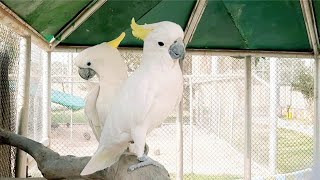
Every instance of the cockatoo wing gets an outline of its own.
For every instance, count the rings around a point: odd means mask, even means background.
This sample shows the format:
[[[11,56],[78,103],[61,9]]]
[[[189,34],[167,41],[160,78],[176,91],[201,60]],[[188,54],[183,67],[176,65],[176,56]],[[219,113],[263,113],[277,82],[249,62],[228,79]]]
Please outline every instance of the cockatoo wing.
[[[101,134],[102,129],[100,125],[100,121],[98,115],[97,109],[96,108],[96,104],[99,93],[99,91],[100,87],[98,83],[90,83],[91,86],[93,86],[89,93],[87,94],[85,106],[84,110],[90,126],[97,140],[99,141]]]
[[[142,123],[148,112],[152,106],[154,101],[153,100],[155,96],[155,92],[150,85],[149,81],[140,80],[140,84],[136,83],[134,76],[126,82],[111,107],[111,109],[105,122],[101,136],[100,143],[98,149],[81,173],[81,175],[87,175],[106,168],[109,167],[116,162],[127,147],[128,143],[131,139],[130,128],[132,123]]]

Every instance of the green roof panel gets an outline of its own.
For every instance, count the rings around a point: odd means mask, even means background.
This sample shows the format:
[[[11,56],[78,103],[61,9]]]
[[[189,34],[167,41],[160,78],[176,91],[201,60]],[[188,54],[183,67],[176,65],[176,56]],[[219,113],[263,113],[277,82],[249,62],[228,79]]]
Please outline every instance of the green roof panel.
[[[159,1],[142,0],[128,1],[109,0],[106,4],[102,6],[99,10],[84,23],[73,33],[68,38],[61,43],[65,45],[94,45],[102,42],[111,40],[118,36],[121,32],[126,31],[126,38],[120,45],[130,47],[142,46],[142,41],[139,41],[132,36],[130,26],[131,19],[134,17],[138,23],[142,24],[147,23],[152,23],[166,20],[175,22],[179,24],[183,27],[185,27],[196,1],[194,0],[188,0],[183,3],[180,1],[165,0]]]
[[[7,0],[0,0],[19,16],[41,34],[49,41],[58,33],[61,28],[62,28],[74,17],[85,7],[93,0],[74,0],[70,1],[62,0]]]
[[[222,49],[226,48],[239,49],[281,50],[304,51],[309,51],[311,50],[299,1],[286,0],[280,1],[242,1],[219,0],[215,1],[209,1],[208,5],[200,22],[192,41],[189,45],[189,47],[196,48],[217,48]]]

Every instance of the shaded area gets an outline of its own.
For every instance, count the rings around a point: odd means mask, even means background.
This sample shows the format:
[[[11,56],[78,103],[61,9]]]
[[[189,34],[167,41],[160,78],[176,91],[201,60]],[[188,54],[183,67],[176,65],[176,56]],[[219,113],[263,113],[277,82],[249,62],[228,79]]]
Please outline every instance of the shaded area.
[[[49,41],[56,35],[61,28],[62,28],[72,19],[88,4],[93,0],[75,0],[71,2],[63,0],[26,0],[22,1],[12,0],[2,0],[2,2],[18,15],[42,35]]]
[[[17,81],[18,69],[18,64],[19,42],[20,38],[17,37],[17,35],[10,31],[5,27],[0,24],[0,38],[3,43],[0,42],[0,105],[0,128],[13,132],[15,132],[16,120],[16,104],[17,88],[11,88],[9,81]],[[0,177],[14,177],[15,154],[16,155],[15,149],[9,146],[3,145],[0,148]]]

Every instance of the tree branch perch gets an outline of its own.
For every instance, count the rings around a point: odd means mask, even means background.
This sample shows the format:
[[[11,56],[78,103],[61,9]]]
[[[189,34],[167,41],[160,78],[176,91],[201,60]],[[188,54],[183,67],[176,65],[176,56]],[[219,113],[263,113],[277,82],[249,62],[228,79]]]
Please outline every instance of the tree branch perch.
[[[106,169],[95,173],[91,175],[87,176],[80,176],[80,173],[84,167],[90,159],[90,157],[78,157],[67,155],[69,156],[60,156],[59,154],[37,142],[30,139],[2,129],[0,127],[0,145],[4,144],[16,147],[24,151],[29,154],[34,158],[37,163],[38,167],[42,174],[46,179],[85,179],[124,180],[128,179],[133,180],[165,180],[170,179],[168,173],[166,169],[153,166],[147,166],[136,170],[132,172],[128,172],[127,170],[130,165],[138,163],[136,156],[123,154],[117,163]]]

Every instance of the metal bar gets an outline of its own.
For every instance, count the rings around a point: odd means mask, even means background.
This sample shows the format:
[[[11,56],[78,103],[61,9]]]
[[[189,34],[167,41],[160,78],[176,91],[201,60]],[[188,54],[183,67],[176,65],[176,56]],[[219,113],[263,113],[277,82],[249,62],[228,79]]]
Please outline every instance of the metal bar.
[[[182,180],[183,178],[183,102],[182,98],[179,104],[176,125],[177,123],[177,152],[178,156],[177,161],[177,175],[176,179],[178,180]],[[187,45],[189,41],[190,42],[202,15],[203,11],[206,6],[207,2],[207,0],[198,0],[189,19],[189,21],[187,27],[185,31],[184,44]],[[184,61],[180,60],[180,67],[183,74],[183,68],[183,62]]]
[[[50,89],[51,83],[51,52],[44,52],[42,56],[44,57],[43,64],[43,98],[42,105],[43,111],[42,115],[43,123],[43,134],[42,138],[43,138],[41,142],[42,142],[46,143],[43,145],[49,146],[50,144],[50,133],[51,121],[50,117],[51,109],[51,87]]]
[[[312,171],[312,175],[311,179],[314,180],[318,180],[320,177],[319,173],[320,169],[320,102],[319,98],[320,94],[319,90],[320,86],[319,84],[320,78],[319,50],[318,51],[319,43],[319,38],[314,14],[313,10],[312,1],[310,0],[300,0],[300,2],[303,13],[306,26],[310,43],[311,43],[314,54],[315,64],[315,70],[314,93],[314,97],[315,105],[314,109],[315,113],[314,122],[314,140],[315,138],[314,146],[313,167]]]
[[[188,48],[187,51],[188,54],[198,55],[219,56],[225,56],[242,57],[246,56],[259,57],[269,57],[288,58],[313,58],[314,56],[315,55],[311,52],[305,52],[283,51],[272,51],[250,50],[242,50],[220,49],[192,49]],[[58,46],[55,48],[55,52],[79,52],[91,46]],[[142,48],[122,47],[117,48],[121,51],[142,52]]]
[[[318,47],[319,44],[318,35],[315,18],[314,15],[312,6],[312,2],[309,0],[300,0],[300,2],[303,13],[307,31],[310,43],[315,55],[317,55],[319,54]]]
[[[245,109],[245,143],[244,162],[244,179],[247,180],[251,180],[251,146],[252,126],[252,99],[251,80],[251,58],[250,56],[246,56],[245,61]]]
[[[54,39],[52,43],[51,44],[51,49],[54,49],[59,43],[65,39],[73,32],[84,22],[101,7],[107,0],[99,0],[90,7],[84,10],[85,11],[79,14],[79,15],[74,22],[72,20],[71,24],[67,25],[67,28],[62,31],[60,37],[59,35],[59,39]]]
[[[17,125],[18,133],[19,134],[23,136],[27,136],[28,127],[29,113],[29,108],[30,86],[30,81],[31,59],[31,37],[29,37],[31,36],[25,37],[25,42],[23,39],[21,42],[20,62],[19,69],[19,78],[21,81],[18,86],[18,121]],[[21,178],[25,178],[26,176],[27,155],[25,152],[21,150],[17,150],[16,164],[16,168],[15,173],[16,173],[16,177]]]
[[[185,32],[184,43],[187,44],[191,41],[202,16],[205,9],[207,5],[208,1],[209,0],[197,0],[196,4],[189,19],[189,21],[186,27]]]
[[[71,82],[72,82],[73,78],[72,76],[73,72],[72,74],[73,70],[73,65],[72,61],[73,63],[72,53],[69,53],[68,55],[69,75]],[[73,138],[73,111],[74,110],[70,109],[70,138],[71,142]],[[73,89],[73,85],[74,83],[71,83],[70,86],[70,92],[72,96],[74,94]]]
[[[32,42],[40,47],[45,50],[49,50],[49,43],[44,39],[42,35],[41,35],[33,28],[23,20],[6,6],[1,2],[0,3],[0,23],[5,25],[21,36],[25,37],[27,36],[31,36]]]
[[[320,78],[320,65],[319,58],[315,58],[315,72],[314,91],[314,97],[315,105],[314,109],[315,113],[314,124],[314,140],[315,138],[314,147],[314,154],[313,158],[314,162],[313,161],[312,178],[310,179],[315,180],[319,180],[320,178],[320,173],[319,175],[320,167],[320,142],[320,117],[320,99],[319,101],[320,94],[320,90],[319,92],[320,86],[320,82],[319,84]]]
[[[276,58],[270,58],[270,142],[269,147],[270,145],[269,156],[269,168],[270,172],[272,175],[276,174],[277,160],[277,118],[278,120],[277,113],[277,62],[276,64],[277,60]]]
[[[193,91],[193,87],[192,78],[190,75],[189,80],[189,115],[190,131],[191,147],[190,158],[191,156],[191,173],[193,173],[193,162],[194,164],[193,153],[194,148],[193,143],[194,134],[193,131],[193,95],[192,97]]]

